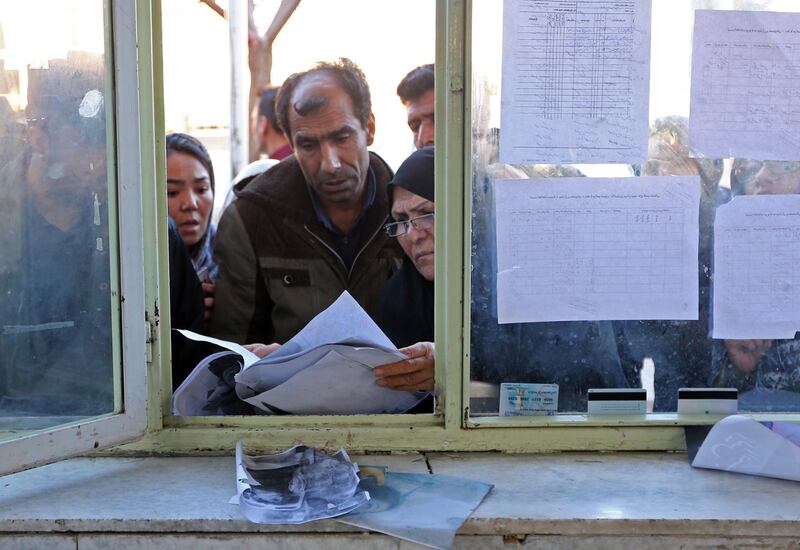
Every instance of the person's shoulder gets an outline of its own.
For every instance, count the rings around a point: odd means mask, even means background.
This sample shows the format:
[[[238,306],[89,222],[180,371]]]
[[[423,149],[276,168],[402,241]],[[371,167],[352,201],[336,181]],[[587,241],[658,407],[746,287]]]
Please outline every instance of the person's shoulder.
[[[275,159],[259,159],[250,163],[239,171],[239,172],[233,180],[231,184],[235,189],[239,184],[245,180],[251,181],[261,174],[267,171],[271,168],[279,163],[279,161]],[[242,189],[247,186],[246,185],[241,187]]]
[[[278,163],[280,161],[273,159],[259,159],[252,162],[239,171],[232,181],[231,186],[225,199],[223,207],[223,211],[230,205],[239,193],[243,192],[248,185],[261,174],[265,172]]]
[[[376,181],[379,187],[385,187],[391,180],[394,176],[394,172],[385,160],[381,156],[374,152],[370,151],[369,153],[370,159],[370,167],[373,171],[375,175]]]
[[[291,181],[297,178],[304,178],[299,164],[294,156],[292,156],[278,162],[270,159],[263,162],[271,162],[271,165],[258,172],[254,173],[254,175],[246,185],[242,186],[238,189],[237,196],[246,198],[254,196],[271,195],[280,190],[288,186]]]
[[[300,205],[307,194],[304,185],[297,184],[306,182],[298,162],[292,156],[281,161],[254,177],[249,181],[242,181],[235,191],[238,201],[249,202],[265,206],[273,206],[292,209]]]

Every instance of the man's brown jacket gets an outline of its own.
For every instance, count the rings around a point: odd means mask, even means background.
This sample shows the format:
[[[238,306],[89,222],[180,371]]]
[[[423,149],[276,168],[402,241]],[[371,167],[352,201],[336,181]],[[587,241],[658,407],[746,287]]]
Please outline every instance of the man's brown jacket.
[[[216,337],[241,343],[284,343],[302,329],[313,317],[331,304],[344,290],[348,291],[370,315],[374,314],[379,295],[390,274],[400,263],[402,252],[395,239],[388,237],[381,227],[390,219],[386,186],[393,176],[391,168],[378,156],[370,152],[370,166],[374,172],[377,186],[374,201],[365,213],[360,231],[359,250],[349,270],[336,252],[330,233],[317,219],[303,174],[295,158],[290,157],[249,182],[245,181],[235,188],[236,199],[223,213],[214,245],[214,257],[220,268],[210,331]]]

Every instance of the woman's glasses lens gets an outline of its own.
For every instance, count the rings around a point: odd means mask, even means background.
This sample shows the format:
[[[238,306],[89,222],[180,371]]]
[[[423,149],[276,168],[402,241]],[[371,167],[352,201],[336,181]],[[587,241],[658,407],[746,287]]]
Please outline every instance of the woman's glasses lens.
[[[434,224],[434,213],[430,213],[412,219],[391,223],[384,226],[385,230],[390,237],[398,237],[404,235],[409,232],[412,226],[419,230],[423,230],[430,229]]]

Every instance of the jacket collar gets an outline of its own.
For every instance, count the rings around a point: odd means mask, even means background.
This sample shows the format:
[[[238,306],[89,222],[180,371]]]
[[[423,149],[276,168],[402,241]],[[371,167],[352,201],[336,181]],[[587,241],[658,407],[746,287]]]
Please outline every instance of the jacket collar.
[[[294,156],[290,156],[265,172],[250,180],[243,180],[233,189],[238,200],[251,202],[277,208],[287,216],[306,223],[311,223],[319,225],[307,186],[299,164]],[[370,152],[370,169],[374,173],[376,186],[373,205],[364,214],[363,220],[368,227],[377,222],[382,223],[389,211],[388,197],[386,186],[393,176],[393,172],[386,162],[377,154]]]

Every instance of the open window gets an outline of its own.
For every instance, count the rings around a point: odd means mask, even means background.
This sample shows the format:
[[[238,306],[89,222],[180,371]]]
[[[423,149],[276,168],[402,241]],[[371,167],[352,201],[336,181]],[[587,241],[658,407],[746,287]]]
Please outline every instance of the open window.
[[[397,93],[398,85],[413,68],[433,62],[436,54],[436,4],[429,2],[370,4],[352,3],[357,15],[345,5],[319,0],[302,0],[278,36],[272,54],[272,84],[277,87],[291,74],[309,69],[320,61],[334,62],[339,56],[352,60],[365,75],[375,120],[375,137],[370,146],[376,171],[389,182],[384,165],[395,171],[414,149],[415,135],[409,126],[407,110]],[[165,131],[168,136],[167,170],[181,160],[192,161],[170,144],[174,139],[200,139],[210,155],[215,183],[211,226],[220,221],[215,243],[224,235],[229,250],[233,242],[248,242],[248,237],[232,239],[226,235],[224,208],[236,210],[232,183],[277,164],[282,148],[273,148],[273,132],[281,133],[278,121],[263,115],[259,104],[251,122],[257,138],[251,146],[260,154],[250,153],[259,160],[245,168],[228,154],[236,141],[227,123],[231,114],[228,99],[231,83],[226,79],[209,79],[203,97],[195,97],[196,81],[187,75],[223,69],[231,62],[229,51],[216,47],[236,33],[234,5],[228,13],[230,23],[204,5],[188,6],[163,2]],[[370,217],[354,240],[355,250],[342,253],[323,224],[297,227],[304,240],[312,233],[320,253],[310,260],[288,246],[287,259],[265,247],[256,252],[259,273],[251,287],[266,288],[278,311],[291,310],[274,315],[283,323],[271,323],[269,300],[259,301],[250,323],[260,328],[248,333],[268,333],[273,326],[276,341],[284,343],[326,305],[340,279],[373,315],[379,298],[370,279],[382,281],[399,264],[402,253],[383,228],[387,219],[378,224]],[[426,397],[414,415],[363,415],[299,417],[295,415],[268,416],[271,411],[293,410],[287,407],[232,398],[224,404],[240,415],[221,415],[199,416],[172,415],[168,392],[163,393],[162,405],[165,426],[238,425],[287,426],[313,424],[324,426],[370,426],[384,423],[419,427],[442,424],[442,417],[434,415],[432,400]],[[241,316],[232,314],[233,292],[221,293],[228,298],[224,312],[219,294],[206,331],[222,339],[252,344],[242,336]],[[184,184],[176,168],[167,177],[168,211],[180,228],[190,208],[181,209],[179,191]],[[278,2],[256,2],[253,17],[262,34],[269,25]],[[218,267],[217,292],[226,283],[224,259]],[[229,328],[214,324],[217,314],[237,320]],[[183,240],[192,255],[198,246],[188,230]],[[382,180],[376,196],[369,199],[373,204],[386,202]],[[172,380],[179,384],[186,375],[176,376],[176,360],[173,354]],[[215,368],[225,368],[221,363],[230,357],[218,359]],[[271,128],[269,133],[262,133],[261,124]],[[207,36],[217,45],[204,45]],[[308,220],[315,219],[309,205]],[[318,400],[316,392],[304,392]],[[241,411],[254,411],[253,418]],[[374,243],[380,243],[379,258]],[[395,255],[388,260],[387,248]],[[191,368],[179,370],[187,375]],[[197,47],[186,49],[187,42]],[[236,59],[246,66],[246,59]]]
[[[135,11],[130,3],[95,1],[5,3],[1,8],[0,78],[2,202],[0,280],[2,329],[0,333],[0,450],[4,458],[0,470],[3,474],[127,441],[144,434],[147,424],[147,362],[152,360],[157,310],[145,308],[143,213],[147,208],[142,183],[152,177],[140,151],[153,143],[141,144],[139,89],[145,84],[148,50],[136,37],[143,24],[149,31],[147,10]]]
[[[556,416],[533,418],[497,418],[498,383],[519,381],[513,366],[531,344],[525,334],[498,336],[496,309],[496,259],[492,189],[501,171],[516,173],[511,178],[531,175],[530,170],[544,170],[537,176],[567,176],[559,168],[599,176],[629,177],[655,170],[652,175],[684,175],[685,164],[700,165],[673,151],[665,160],[655,154],[639,166],[598,164],[588,165],[511,166],[497,163],[498,138],[502,130],[500,119],[500,84],[502,49],[502,7],[494,1],[455,2],[441,0],[436,9],[437,155],[436,159],[437,247],[436,281],[437,401],[441,415],[424,417],[391,416],[169,417],[167,393],[162,393],[164,428],[125,450],[192,452],[197,449],[227,450],[241,437],[254,447],[279,448],[300,441],[316,445],[389,450],[426,449],[586,450],[672,450],[684,448],[683,425],[689,423],[713,423],[719,416],[678,417],[671,406],[659,403],[656,413],[636,418],[587,416],[584,402],[563,407]],[[652,122],[669,114],[688,115],[691,32],[694,9],[712,5],[681,1],[679,10],[666,0],[654,0],[650,107]],[[638,385],[660,367],[653,356],[642,355],[624,366],[629,367],[612,386]],[[589,340],[602,335],[613,340],[615,355],[618,341],[629,346],[633,338],[619,335],[611,322],[600,321],[582,331]],[[571,339],[545,335],[545,344],[552,347],[547,367],[551,374],[559,372],[559,346],[569,346]],[[577,376],[596,369],[597,351],[582,349],[574,366]],[[666,336],[646,340],[663,348],[685,350],[671,339],[671,330],[682,326],[667,319],[662,323]],[[709,261],[708,257],[697,257],[698,281]],[[507,371],[508,376],[486,377],[484,370]],[[558,382],[551,377],[533,377],[526,382]],[[707,218],[699,236],[708,239],[710,226]],[[711,363],[692,362],[690,369],[707,369]],[[701,282],[697,302],[708,300],[707,288],[703,294]],[[725,172],[727,164],[711,162],[711,167]],[[690,342],[707,344],[709,340],[705,334]],[[531,325],[516,328],[530,332]],[[257,436],[268,432],[268,441]],[[691,327],[700,327],[699,318]]]
[[[92,250],[105,253],[106,296],[93,321],[107,334],[105,345],[93,347],[107,375],[90,377],[110,397],[104,409],[83,410],[93,393],[81,390],[74,414],[40,414],[19,414],[0,404],[4,472],[135,439],[149,427],[143,438],[121,448],[126,453],[168,453],[227,452],[242,438],[253,449],[279,449],[301,441],[309,445],[383,451],[418,449],[453,450],[675,450],[684,448],[683,424],[715,422],[718,416],[678,417],[672,404],[662,402],[664,379],[673,384],[671,352],[692,352],[693,345],[719,348],[720,340],[710,340],[699,310],[697,319],[629,320],[621,332],[615,320],[563,321],[564,332],[542,330],[542,324],[499,325],[497,317],[496,181],[593,176],[688,176],[711,178],[715,183],[700,188],[697,274],[699,303],[709,305],[708,243],[713,222],[708,213],[720,211],[719,194],[792,180],[792,166],[768,164],[768,154],[756,159],[698,159],[656,141],[667,135],[666,145],[681,145],[683,126],[668,123],[689,114],[692,24],[696,8],[742,8],[729,2],[653,0],[649,119],[652,147],[639,166],[596,164],[508,164],[497,162],[497,147],[503,131],[501,116],[502,5],[492,0],[436,1],[436,307],[436,415],[179,417],[170,415],[171,379],[168,355],[159,352],[170,336],[170,324],[160,322],[168,300],[166,231],[167,206],[164,190],[164,129],[179,130],[165,113],[159,40],[163,13],[160,2],[139,0],[131,12],[127,3],[98,1],[80,6],[93,16],[80,17],[81,10],[36,11],[37,20],[76,22],[65,40],[95,40],[92,51],[102,57],[103,84],[86,91],[71,114],[81,137],[96,122],[102,97],[104,133],[92,143],[105,161],[101,188],[84,213],[91,225],[108,233],[93,237]],[[652,376],[654,412],[641,418],[588,417],[584,401],[565,403],[553,417],[498,418],[498,383],[507,382],[567,383],[563,360],[577,377],[599,370],[603,347],[579,348],[575,323],[583,323],[583,339],[613,342],[614,353],[638,345],[614,386],[644,384]],[[52,118],[25,111],[19,94],[26,84],[30,90],[29,66],[40,62],[26,46],[17,51],[10,17],[2,12],[3,34],[1,96],[7,99],[11,121],[2,136],[2,154],[25,152],[24,139],[15,142],[12,134],[30,128],[45,131]],[[70,329],[68,318],[13,323],[4,311],[2,339]],[[748,409],[754,414],[786,414],[796,410],[797,392],[783,387],[787,394],[769,394],[765,406]],[[0,385],[27,377],[27,383],[47,382],[24,368],[26,359],[5,364]],[[715,385],[707,372],[714,363],[694,358],[685,364],[698,381],[686,385]],[[789,338],[775,360],[785,367],[799,358]],[[53,182],[64,178],[68,167],[52,165],[39,173]],[[16,26],[32,37],[34,2]],[[5,195],[0,210],[20,217],[25,211]],[[752,257],[761,262],[785,257],[787,248]],[[797,7],[775,0],[762,8],[797,12]],[[411,152],[411,136],[400,117],[392,131],[405,136]],[[527,352],[537,341],[552,349],[537,358]],[[0,237],[20,248],[22,233],[2,232]],[[86,148],[81,139],[60,139],[58,147]],[[4,240],[0,270],[24,266],[23,262],[7,262]],[[64,357],[66,367],[79,373],[88,364]],[[761,62],[742,66],[750,79],[763,69]],[[582,276],[579,270],[557,283],[564,289]],[[764,390],[778,378],[767,376],[752,380]],[[565,236],[576,229],[575,219],[557,229]],[[68,89],[64,85],[50,102],[57,106]],[[3,339],[2,361],[13,356]],[[0,191],[21,190],[1,180]],[[545,367],[538,374],[529,368],[534,360]],[[64,52],[40,59],[68,58]],[[389,85],[388,101],[398,102]],[[781,276],[764,284],[788,282]],[[529,2],[546,7],[559,2]],[[669,114],[666,125],[655,123]]]

